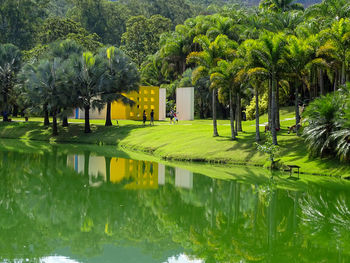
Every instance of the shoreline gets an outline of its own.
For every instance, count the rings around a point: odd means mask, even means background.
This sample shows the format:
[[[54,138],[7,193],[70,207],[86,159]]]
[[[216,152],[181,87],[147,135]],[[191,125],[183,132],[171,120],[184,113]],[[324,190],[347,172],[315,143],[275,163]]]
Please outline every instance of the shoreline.
[[[143,127],[140,122],[130,121],[121,121],[119,126],[106,127],[96,123],[92,124],[92,134],[83,134],[83,125],[72,122],[68,128],[59,127],[59,134],[56,138],[51,136],[51,128],[44,127],[41,122],[20,122],[0,123],[0,138],[46,142],[99,145],[100,146],[106,145],[115,146],[123,150],[132,151],[147,154],[166,161],[182,161],[203,164],[216,164],[221,165],[263,168],[267,166],[266,156],[256,151],[253,138],[255,134],[247,129],[250,123],[246,123],[244,129],[248,130],[240,134],[237,141],[231,141],[228,136],[230,127],[226,125],[220,126],[220,137],[211,137],[211,126],[207,125],[209,121],[199,121],[192,121],[191,126],[186,123],[179,125],[169,125],[165,122],[152,126]],[[299,174],[338,177],[346,177],[350,175],[350,168],[348,164],[337,161],[317,158],[313,159],[308,158],[302,139],[296,136],[287,136],[283,134],[280,136],[281,154],[278,158],[285,164],[296,164],[302,167]]]

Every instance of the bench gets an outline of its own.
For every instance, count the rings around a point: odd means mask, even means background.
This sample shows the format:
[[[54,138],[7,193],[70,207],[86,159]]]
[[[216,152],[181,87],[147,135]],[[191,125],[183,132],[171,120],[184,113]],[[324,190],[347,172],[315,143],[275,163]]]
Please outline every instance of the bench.
[[[300,166],[296,165],[287,165],[288,169],[289,167],[290,177],[292,177],[293,169],[295,169],[293,168],[298,169],[298,179],[299,177],[299,172]]]

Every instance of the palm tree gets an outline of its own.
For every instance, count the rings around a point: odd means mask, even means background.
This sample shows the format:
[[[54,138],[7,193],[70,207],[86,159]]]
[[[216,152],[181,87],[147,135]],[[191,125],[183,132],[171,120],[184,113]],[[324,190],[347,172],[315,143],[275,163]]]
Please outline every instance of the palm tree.
[[[83,51],[83,47],[78,44],[73,40],[67,39],[68,40],[60,41],[56,41],[49,45],[49,51],[47,55],[49,59],[57,58],[61,58],[62,60],[66,60],[71,56],[75,54],[80,55]],[[72,109],[75,105],[74,101],[70,101],[70,103],[67,102],[67,108],[64,108],[61,114],[62,116],[63,114],[62,121],[62,126],[64,127],[68,127],[68,114]],[[65,91],[68,91],[66,95],[67,100],[74,98],[69,95],[69,89]],[[48,123],[47,112],[46,110],[45,112],[45,119],[44,123]]]
[[[11,44],[0,45],[0,85],[1,103],[0,105],[2,109],[3,115],[3,122],[8,121],[8,115],[10,110],[9,105],[9,98],[15,84],[16,76],[20,69],[21,59],[21,53],[19,49],[15,46]]]
[[[43,59],[39,61],[37,65],[26,64],[22,72],[22,76],[25,80],[24,85],[24,89],[27,99],[31,102],[32,108],[37,109],[42,106],[45,105],[52,114],[53,118],[52,136],[58,135],[57,124],[57,114],[64,104],[65,98],[64,92],[62,92],[62,88],[64,88],[64,64],[60,58],[55,58],[51,60]]]
[[[309,45],[308,41],[291,35],[288,39],[288,44],[286,47],[287,51],[286,56],[286,61],[288,64],[290,71],[290,76],[295,77],[295,114],[296,124],[300,123],[299,105],[298,96],[299,98],[298,86],[301,82],[304,86],[308,86],[308,80],[310,72],[309,70],[311,66],[312,62],[316,55],[313,48]]]
[[[133,91],[138,91],[139,87],[139,83],[140,79],[138,71],[136,66],[129,57],[125,55],[122,51],[112,46],[112,47],[102,49],[100,55],[106,60],[108,68],[106,78],[109,81],[103,86],[104,91],[101,98],[107,103],[107,107],[106,118],[105,126],[112,126],[111,117],[111,103],[117,100],[120,100],[125,103],[131,104],[135,103],[129,99],[121,93],[127,93]]]
[[[277,33],[277,34],[266,32],[259,39],[257,45],[254,45],[252,49],[250,49],[251,63],[251,70],[257,72],[266,76],[270,83],[269,88],[271,92],[271,106],[269,107],[271,111],[271,117],[269,121],[269,124],[272,135],[273,143],[277,146],[276,121],[276,117],[278,113],[276,105],[276,93],[278,86],[278,80],[281,79],[284,72],[284,63],[283,58],[285,51],[285,35],[282,33]]]
[[[243,68],[245,63],[240,59],[236,59],[230,62],[223,60],[219,61],[217,67],[213,69],[210,76],[211,86],[212,89],[218,89],[220,94],[224,93],[228,94],[229,100],[230,113],[231,133],[231,139],[234,140],[236,139],[236,134],[234,126],[234,113],[233,100],[233,96],[237,97],[238,90],[240,86],[236,80],[239,73]]]
[[[331,63],[339,65],[338,69],[338,73],[340,77],[340,84],[344,85],[347,79],[349,68],[349,63],[350,41],[350,19],[341,19],[333,23],[331,28],[324,30],[320,32],[320,37],[326,41],[319,49],[317,53],[318,56],[324,56],[327,61]]]
[[[304,9],[303,5],[299,3],[294,3],[297,1],[295,0],[262,0],[260,3],[260,7],[265,8],[269,9],[267,10],[277,11],[281,11],[283,12],[291,10],[304,10]]]
[[[195,37],[194,42],[201,46],[202,51],[198,52],[193,52],[188,55],[187,59],[187,63],[194,63],[198,66],[193,72],[192,79],[193,77],[193,83],[196,83],[199,78],[203,77],[210,76],[211,72],[217,65],[218,61],[224,58],[228,58],[234,54],[234,49],[237,45],[236,42],[229,40],[227,36],[223,35],[218,35],[212,43],[207,36],[202,35]],[[212,93],[213,127],[213,137],[218,136],[216,116],[216,94],[217,90],[212,88]]]
[[[101,56],[97,55],[94,56],[91,52],[85,52],[81,55],[71,56],[68,61],[71,73],[73,85],[72,86],[72,97],[74,97],[76,101],[78,106],[85,111],[85,128],[84,133],[91,133],[89,113],[90,109],[96,109],[101,110],[105,104],[105,103],[102,97],[105,93],[103,87],[107,79],[107,75],[106,77],[108,67],[105,61]]]

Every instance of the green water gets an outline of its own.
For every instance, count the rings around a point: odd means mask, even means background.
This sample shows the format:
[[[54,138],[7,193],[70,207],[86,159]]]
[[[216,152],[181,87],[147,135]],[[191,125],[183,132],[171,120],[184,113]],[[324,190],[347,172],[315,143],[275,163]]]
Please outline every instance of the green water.
[[[0,262],[126,262],[193,263],[234,262],[350,262],[349,250],[350,216],[350,184],[326,179],[316,182],[310,182],[282,179],[287,182],[281,186],[278,177],[262,180],[236,180],[241,176],[237,173],[234,180],[220,180],[180,168],[159,163],[128,159],[128,154],[108,149],[105,154],[99,150],[75,146],[26,145],[19,143],[0,143],[0,217]],[[251,178],[257,178],[252,171]]]

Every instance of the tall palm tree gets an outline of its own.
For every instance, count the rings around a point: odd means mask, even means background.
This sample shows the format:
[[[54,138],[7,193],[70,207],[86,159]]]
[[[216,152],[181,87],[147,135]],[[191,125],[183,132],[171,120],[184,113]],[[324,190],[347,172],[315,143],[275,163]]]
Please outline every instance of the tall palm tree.
[[[344,85],[347,79],[349,71],[350,55],[350,19],[341,19],[333,23],[331,28],[326,29],[320,32],[320,37],[325,40],[323,45],[319,48],[318,53],[317,51],[318,56],[324,57],[330,63],[339,65],[338,72],[340,79],[340,84]]]
[[[212,89],[219,89],[220,93],[226,93],[229,98],[230,117],[231,129],[231,139],[234,140],[236,139],[236,134],[234,126],[234,113],[233,98],[237,96],[238,90],[241,85],[237,81],[237,77],[239,73],[244,67],[244,62],[240,59],[234,59],[233,61],[229,61],[223,60],[219,61],[217,67],[213,69],[210,76],[211,86]]]
[[[282,77],[284,73],[284,64],[283,58],[285,51],[285,35],[282,33],[277,33],[277,34],[266,32],[259,39],[257,45],[254,45],[252,49],[250,49],[251,65],[251,70],[254,70],[266,76],[270,83],[271,97],[271,121],[269,121],[270,128],[272,135],[273,143],[277,146],[276,119],[277,114],[276,99],[276,94],[278,86],[278,82]]]
[[[136,65],[132,61],[129,57],[125,55],[122,51],[112,46],[112,47],[101,49],[100,55],[106,60],[108,68],[106,76],[107,81],[103,88],[104,90],[101,98],[107,103],[106,119],[105,126],[112,126],[111,117],[111,103],[115,101],[120,100],[125,103],[131,104],[135,103],[129,99],[121,93],[127,93],[133,91],[138,91],[140,78]]]
[[[193,41],[201,47],[202,51],[198,52],[193,52],[188,55],[187,59],[187,63],[194,63],[198,66],[193,72],[192,78],[194,83],[202,77],[210,76],[211,72],[217,65],[218,61],[224,58],[228,58],[234,54],[234,49],[237,45],[235,41],[229,40],[227,36],[223,35],[217,36],[215,40],[211,42],[207,36],[201,35],[196,37]],[[216,114],[216,108],[217,90],[212,88],[212,93],[213,127],[213,137],[218,136]]]
[[[11,44],[0,45],[0,91],[1,97],[0,104],[3,114],[3,122],[8,121],[8,115],[10,110],[9,103],[9,98],[15,84],[16,76],[20,69],[21,61],[21,53],[19,49],[15,46]]]
[[[62,88],[64,88],[64,62],[59,58],[55,58],[51,60],[43,59],[38,61],[38,64],[33,65],[29,64],[26,65],[21,73],[23,78],[25,79],[24,85],[24,89],[27,98],[35,111],[39,107],[46,105],[47,108],[51,113],[53,117],[52,136],[58,135],[57,122],[57,115],[65,100],[64,92],[62,92]]]
[[[85,126],[84,133],[91,133],[90,122],[90,118],[89,113],[90,109],[96,109],[101,110],[105,104],[105,103],[102,97],[105,94],[104,85],[107,79],[106,75],[108,66],[106,65],[106,61],[99,55],[94,55],[90,52],[85,52],[81,55],[71,56],[68,61],[73,80],[72,91],[72,97],[74,97],[76,101],[78,106],[85,111]]]
[[[310,70],[311,65],[316,56],[313,48],[309,45],[308,41],[291,35],[288,39],[288,43],[286,47],[287,52],[286,53],[286,61],[290,70],[290,75],[295,78],[295,114],[296,124],[300,124],[299,103],[298,99],[299,95],[299,85],[301,84],[305,86],[308,86]]]

